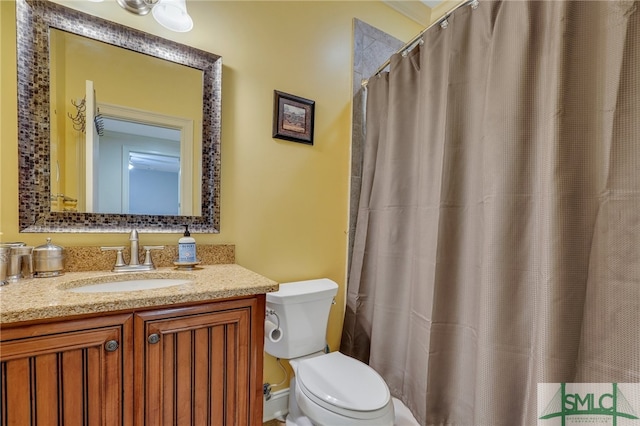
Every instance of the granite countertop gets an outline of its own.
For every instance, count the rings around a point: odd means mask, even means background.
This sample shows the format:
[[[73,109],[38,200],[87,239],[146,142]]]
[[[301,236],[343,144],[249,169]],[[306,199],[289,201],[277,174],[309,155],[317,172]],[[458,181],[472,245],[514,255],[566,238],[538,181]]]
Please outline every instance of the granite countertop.
[[[75,315],[135,309],[246,296],[266,293],[278,290],[278,283],[236,264],[220,264],[216,265],[205,265],[190,271],[177,270],[173,268],[159,268],[154,271],[144,272],[120,273],[102,271],[84,272],[70,272],[57,277],[26,279],[0,287],[0,324],[5,324],[42,319],[61,318]],[[165,278],[188,279],[189,283],[169,287],[135,291],[102,293],[76,293],[67,290],[84,285],[144,278]]]

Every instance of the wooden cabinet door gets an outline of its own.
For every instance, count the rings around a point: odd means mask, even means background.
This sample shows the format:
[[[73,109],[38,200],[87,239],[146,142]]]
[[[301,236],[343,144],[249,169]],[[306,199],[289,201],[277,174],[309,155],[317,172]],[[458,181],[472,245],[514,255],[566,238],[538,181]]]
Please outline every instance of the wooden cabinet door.
[[[0,425],[5,426],[45,425],[50,426],[100,425],[107,426],[131,424],[131,416],[125,413],[123,398],[130,391],[130,387],[126,390],[123,382],[124,368],[126,329],[132,326],[132,315],[118,316],[2,329],[0,357]]]
[[[202,305],[194,307],[159,310],[136,314],[134,327],[136,342],[144,342],[143,348],[136,346],[136,379],[135,384],[137,401],[136,406],[136,424],[149,426],[164,425],[196,426],[215,425],[232,425],[236,426],[261,424],[262,399],[261,395],[262,377],[262,343],[264,312],[264,296]]]

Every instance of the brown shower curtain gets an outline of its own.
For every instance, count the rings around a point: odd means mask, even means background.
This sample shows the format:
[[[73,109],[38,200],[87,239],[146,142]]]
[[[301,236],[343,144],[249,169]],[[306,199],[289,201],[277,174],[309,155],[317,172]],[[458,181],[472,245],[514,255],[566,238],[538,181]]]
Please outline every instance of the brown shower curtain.
[[[348,288],[347,306],[341,351],[367,362],[384,376],[393,394],[404,401],[422,425],[507,426],[536,425],[541,414],[535,398],[538,383],[640,382],[640,3],[631,1],[481,1],[477,9],[465,6],[450,16],[448,28],[433,27],[424,35],[424,44],[405,55],[393,55],[389,72],[369,79],[363,181]]]

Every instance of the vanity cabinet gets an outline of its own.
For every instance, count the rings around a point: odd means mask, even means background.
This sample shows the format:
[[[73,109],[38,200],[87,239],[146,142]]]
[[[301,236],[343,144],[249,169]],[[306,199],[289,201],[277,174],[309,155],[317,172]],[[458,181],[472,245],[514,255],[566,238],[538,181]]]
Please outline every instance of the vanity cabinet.
[[[144,350],[136,351],[136,372],[141,380],[137,383],[136,406],[145,408],[136,411],[136,425],[252,425],[261,424],[262,414],[262,337],[257,336],[264,331],[264,305],[259,306],[256,299],[237,302],[219,303],[181,309],[156,310],[137,314],[135,320],[136,342],[144,342]]]
[[[237,299],[175,307],[169,307],[49,323],[3,328],[0,337],[0,425],[106,425],[154,425],[256,425],[262,423],[262,370],[265,296],[261,294]]]
[[[130,368],[126,361],[130,351],[122,342],[132,331],[132,314],[25,326],[0,330],[0,425],[62,425],[66,426],[83,425],[123,425],[123,396],[130,391],[124,379],[132,376]]]

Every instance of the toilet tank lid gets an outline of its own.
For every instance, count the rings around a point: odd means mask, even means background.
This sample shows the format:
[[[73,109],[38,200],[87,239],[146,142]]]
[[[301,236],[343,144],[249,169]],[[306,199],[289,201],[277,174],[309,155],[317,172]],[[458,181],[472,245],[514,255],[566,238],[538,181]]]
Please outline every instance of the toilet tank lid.
[[[265,294],[267,303],[281,304],[288,303],[299,303],[328,297],[332,297],[337,294],[338,284],[327,278],[318,279],[285,283],[280,284],[278,291]]]

